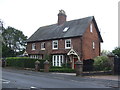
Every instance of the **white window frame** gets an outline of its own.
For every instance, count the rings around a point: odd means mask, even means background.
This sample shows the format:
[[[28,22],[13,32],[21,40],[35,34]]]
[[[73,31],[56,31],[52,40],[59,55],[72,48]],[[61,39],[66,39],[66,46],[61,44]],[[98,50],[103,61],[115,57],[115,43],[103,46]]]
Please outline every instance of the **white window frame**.
[[[95,49],[95,42],[92,42],[92,48]]]
[[[41,50],[45,50],[45,42],[42,42],[41,45]]]
[[[71,49],[71,39],[66,39],[65,42],[65,49]],[[67,43],[68,45],[67,41],[70,41],[70,47],[67,47]]]
[[[57,66],[61,67],[63,63],[64,56],[62,55],[53,55],[52,58],[52,64],[53,66]]]
[[[58,49],[58,40],[54,40],[53,42],[52,40],[52,49],[57,49]],[[57,47],[55,48],[55,45],[57,45]],[[56,41],[57,44],[55,44]]]
[[[90,31],[92,34],[93,30],[93,24],[91,22],[90,27]]]
[[[36,44],[34,43],[32,43],[32,50],[35,50],[36,48]]]

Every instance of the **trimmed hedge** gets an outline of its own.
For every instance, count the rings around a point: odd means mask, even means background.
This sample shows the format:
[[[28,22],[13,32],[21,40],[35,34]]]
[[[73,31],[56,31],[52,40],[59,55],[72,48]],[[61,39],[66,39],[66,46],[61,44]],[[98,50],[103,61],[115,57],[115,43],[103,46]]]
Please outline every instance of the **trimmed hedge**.
[[[10,58],[6,58],[7,66],[16,67],[29,68],[35,68],[35,61],[38,61],[36,60],[40,61],[40,68],[43,69],[44,68],[44,64],[45,60],[41,59],[35,59],[27,57],[8,57]]]
[[[56,72],[69,73],[75,73],[75,70],[68,68],[52,68],[48,71],[51,72]],[[40,71],[42,72],[45,71],[41,69]]]

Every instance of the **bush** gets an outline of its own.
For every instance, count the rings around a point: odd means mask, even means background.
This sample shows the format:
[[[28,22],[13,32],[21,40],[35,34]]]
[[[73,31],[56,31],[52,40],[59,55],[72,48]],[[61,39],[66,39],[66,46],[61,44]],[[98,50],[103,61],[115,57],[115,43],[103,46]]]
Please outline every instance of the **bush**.
[[[44,68],[44,64],[45,60],[39,59],[35,59],[27,57],[8,57],[10,58],[6,58],[7,66],[16,67],[29,68],[35,68],[35,61],[38,61],[36,60],[40,61],[40,68],[43,69]]]
[[[75,70],[68,68],[64,68],[60,67],[62,68],[58,67],[60,68],[50,68],[49,72],[57,72],[70,73],[75,73]],[[40,70],[42,72],[45,70]]]
[[[100,71],[101,70],[105,71],[106,70],[110,70],[111,68],[110,62],[108,57],[106,56],[99,56],[93,59],[95,60],[94,63],[94,69]]]

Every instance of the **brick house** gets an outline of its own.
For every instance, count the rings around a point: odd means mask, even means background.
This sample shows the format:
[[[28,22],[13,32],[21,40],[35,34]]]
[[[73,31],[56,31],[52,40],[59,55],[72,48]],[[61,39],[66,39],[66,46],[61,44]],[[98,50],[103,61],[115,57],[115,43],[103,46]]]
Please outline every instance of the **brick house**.
[[[68,21],[66,21],[66,14],[64,10],[60,10],[58,14],[58,20],[57,24],[54,24],[46,26],[40,27],[27,41],[27,46],[26,51],[31,58],[38,58],[42,59],[45,58],[46,55],[51,55],[52,59],[51,61],[53,66],[60,66],[63,64],[67,63],[71,63],[71,66],[73,70],[75,67],[75,61],[79,59],[82,61],[83,60],[92,59],[97,56],[99,56],[101,51],[101,47],[100,43],[103,42],[103,41],[96,23],[94,16],[92,16],[84,18]]]

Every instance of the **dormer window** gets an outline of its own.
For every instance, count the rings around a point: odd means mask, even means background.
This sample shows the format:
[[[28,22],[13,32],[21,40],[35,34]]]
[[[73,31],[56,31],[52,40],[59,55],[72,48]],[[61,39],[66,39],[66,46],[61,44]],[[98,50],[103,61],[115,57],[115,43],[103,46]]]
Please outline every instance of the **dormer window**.
[[[34,42],[32,45],[32,50],[35,50],[36,48],[36,46]]]
[[[67,32],[69,28],[70,27],[65,27],[63,31],[63,32]]]
[[[93,26],[94,25],[90,24],[90,32],[93,32]]]

